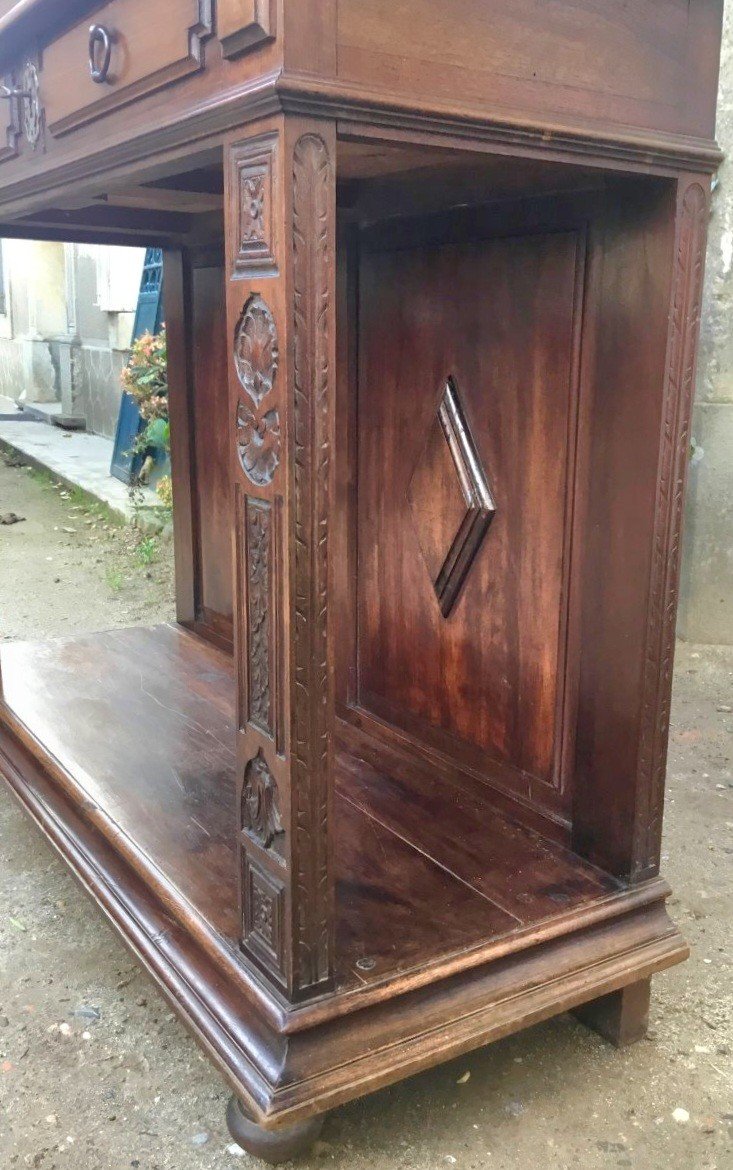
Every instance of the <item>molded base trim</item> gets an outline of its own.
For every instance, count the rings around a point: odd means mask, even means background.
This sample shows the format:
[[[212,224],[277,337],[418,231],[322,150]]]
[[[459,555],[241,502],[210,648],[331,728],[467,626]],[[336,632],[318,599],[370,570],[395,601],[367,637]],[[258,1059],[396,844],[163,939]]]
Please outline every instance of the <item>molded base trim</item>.
[[[293,1125],[542,1020],[620,990],[686,958],[689,950],[664,910],[663,901],[629,910],[623,916],[587,927],[404,994],[395,988],[388,999],[290,1035],[267,1024],[251,999],[243,998],[241,981],[231,981],[202,946],[95,827],[56,788],[37,763],[6,731],[0,738],[0,770],[15,795],[146,969],[235,1091],[257,1125],[270,1129]]]

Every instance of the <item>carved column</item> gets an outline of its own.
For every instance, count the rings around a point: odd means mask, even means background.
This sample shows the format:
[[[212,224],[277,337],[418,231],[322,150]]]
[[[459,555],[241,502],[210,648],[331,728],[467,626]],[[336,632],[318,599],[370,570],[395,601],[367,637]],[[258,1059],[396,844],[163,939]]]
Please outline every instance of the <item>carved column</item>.
[[[634,833],[632,873],[638,880],[655,874],[659,866],[680,569],[681,538],[686,484],[690,458],[690,430],[694,396],[710,196],[710,178],[704,176],[683,178],[678,185],[675,252],[666,376],[658,462],[654,538],[644,658],[643,694],[638,763],[640,805]]]
[[[232,447],[235,468],[234,529],[236,577],[236,646],[238,681],[238,750],[242,949],[249,959],[294,1001],[328,989],[333,975],[333,881],[330,862],[329,828],[332,781],[333,690],[330,669],[330,511],[333,499],[334,355],[335,141],[333,125],[280,117],[231,137],[226,148],[227,313],[232,349],[230,368]]]

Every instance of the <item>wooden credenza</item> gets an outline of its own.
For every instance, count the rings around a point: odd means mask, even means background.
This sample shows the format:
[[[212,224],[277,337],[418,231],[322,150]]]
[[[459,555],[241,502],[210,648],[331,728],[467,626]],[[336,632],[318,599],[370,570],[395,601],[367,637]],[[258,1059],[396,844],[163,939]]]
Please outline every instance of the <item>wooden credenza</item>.
[[[720,160],[713,129],[723,0],[625,0],[539,5],[529,0],[297,0],[166,0],[24,1],[0,5],[0,235],[162,246],[165,256],[178,624],[1,648],[0,768],[14,792],[134,950],[234,1088],[228,1125],[240,1144],[277,1162],[310,1142],[328,1109],[568,1008],[619,1044],[643,1035],[651,975],[686,957],[686,944],[667,915],[659,861],[680,542],[711,174]]]

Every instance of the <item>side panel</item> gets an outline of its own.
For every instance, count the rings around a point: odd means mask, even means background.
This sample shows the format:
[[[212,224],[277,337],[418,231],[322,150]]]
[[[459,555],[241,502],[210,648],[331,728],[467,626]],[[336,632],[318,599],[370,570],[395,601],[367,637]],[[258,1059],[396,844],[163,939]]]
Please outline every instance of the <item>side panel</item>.
[[[563,642],[569,540],[566,501],[573,471],[578,389],[574,366],[578,274],[586,247],[582,230],[524,234],[451,244],[363,253],[360,292],[360,358],[358,412],[358,705],[529,798],[535,785],[561,788],[557,765],[565,667]]]
[[[709,179],[690,178],[631,201],[614,201],[604,244],[605,263],[600,284],[599,333],[595,356],[590,466],[593,470],[583,542],[583,596],[575,820],[576,848],[608,871],[626,879],[641,880],[658,872],[673,660],[683,496],[689,460],[689,422],[694,383],[709,198]]]

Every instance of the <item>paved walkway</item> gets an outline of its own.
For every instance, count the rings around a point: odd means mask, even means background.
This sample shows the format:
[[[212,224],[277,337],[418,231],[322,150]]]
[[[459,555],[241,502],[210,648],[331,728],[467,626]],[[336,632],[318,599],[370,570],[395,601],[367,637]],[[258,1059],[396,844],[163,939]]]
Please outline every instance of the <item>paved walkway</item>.
[[[26,458],[29,463],[48,470],[52,475],[70,486],[77,486],[129,519],[133,518],[135,511],[130,500],[127,486],[111,475],[109,470],[113,449],[112,441],[101,436],[78,431],[72,432],[37,421],[20,421],[4,411],[0,403],[0,446],[11,449]],[[154,506],[160,503],[153,489],[145,488],[145,505]]]

